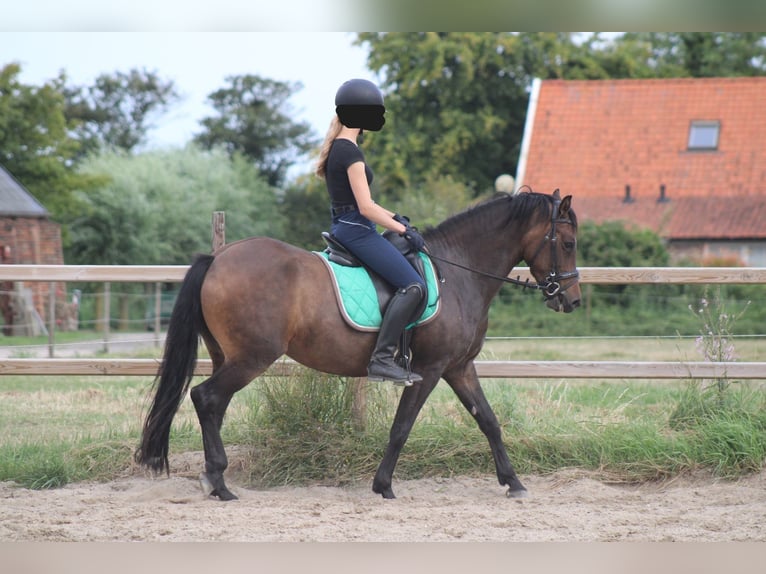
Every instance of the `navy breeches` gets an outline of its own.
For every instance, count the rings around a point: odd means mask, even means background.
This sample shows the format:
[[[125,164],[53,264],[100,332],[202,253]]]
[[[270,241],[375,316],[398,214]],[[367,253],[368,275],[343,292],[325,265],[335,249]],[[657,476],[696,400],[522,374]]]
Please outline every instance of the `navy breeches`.
[[[402,254],[387,240],[377,233],[374,223],[355,211],[334,217],[331,232],[343,245],[365,264],[397,289],[405,288],[413,284],[419,284],[425,293],[425,285],[424,281]]]

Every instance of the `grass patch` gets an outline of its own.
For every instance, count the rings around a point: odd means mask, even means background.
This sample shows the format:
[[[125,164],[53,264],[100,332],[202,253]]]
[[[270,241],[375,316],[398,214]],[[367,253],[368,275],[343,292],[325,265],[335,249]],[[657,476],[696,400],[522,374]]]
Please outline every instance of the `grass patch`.
[[[662,478],[704,468],[720,477],[731,478],[762,470],[766,451],[766,388],[754,383],[733,383],[724,388],[701,381],[531,381],[483,380],[483,387],[500,423],[510,459],[521,474],[540,474],[573,467],[594,471],[608,481],[633,482]],[[225,446],[241,445],[250,454],[244,469],[253,487],[306,484],[342,485],[372,479],[388,441],[388,433],[402,390],[392,385],[365,383],[366,401],[361,420],[354,418],[354,393],[350,381],[309,371],[296,378],[262,377],[241,391],[230,404],[222,432]],[[133,471],[132,453],[138,444],[151,379],[147,377],[50,377],[8,376],[0,378],[0,481],[13,481],[28,488],[51,488],[82,480],[109,480]],[[397,479],[495,473],[486,437],[443,381],[429,397],[401,454],[396,471]],[[199,426],[191,402],[186,400],[178,411],[171,433],[171,454],[202,450]],[[556,341],[549,344],[558,354],[568,342]],[[567,356],[578,355],[581,342]]]
[[[703,468],[728,479],[762,469],[766,445],[762,389],[754,387],[747,391],[760,402],[747,409],[730,411],[699,422],[694,428],[676,425],[676,413],[692,400],[694,383],[598,383],[569,385],[561,382],[510,384],[506,381],[487,381],[484,388],[503,428],[503,435],[511,460],[519,473],[549,473],[560,469],[575,467],[594,471],[610,481],[635,482],[660,479]],[[348,386],[341,380],[308,373],[299,381],[271,379],[249,423],[253,448],[247,471],[253,486],[270,486],[314,483],[339,485],[372,478],[383,453],[399,393],[392,387],[377,386],[367,404],[371,410],[364,433],[351,426]],[[399,478],[494,473],[494,465],[486,439],[446,385],[439,385],[427,402],[400,457],[396,472]]]

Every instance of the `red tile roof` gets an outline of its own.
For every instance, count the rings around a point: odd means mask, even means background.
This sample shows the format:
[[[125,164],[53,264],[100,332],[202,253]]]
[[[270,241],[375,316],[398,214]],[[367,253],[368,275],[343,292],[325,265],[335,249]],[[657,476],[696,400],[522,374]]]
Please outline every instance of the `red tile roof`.
[[[674,79],[571,81],[554,80],[541,82],[526,163],[523,167],[523,183],[538,191],[550,191],[557,188],[574,196],[574,206],[581,220],[629,219],[654,229],[669,238],[766,237],[766,78],[708,78],[704,79]],[[718,149],[711,151],[687,151],[690,123],[695,120],[721,121]],[[665,185],[668,203],[658,203],[660,185]],[[630,185],[633,203],[624,203],[625,185]]]
[[[592,221],[598,223],[613,220],[621,221],[643,228],[648,228],[669,239],[729,239],[733,240],[756,239],[766,239],[766,198],[747,196],[735,198],[710,198],[682,197],[664,203],[648,198],[639,199],[632,203],[624,203],[622,199],[607,197],[588,197],[574,194],[572,205],[580,221]]]

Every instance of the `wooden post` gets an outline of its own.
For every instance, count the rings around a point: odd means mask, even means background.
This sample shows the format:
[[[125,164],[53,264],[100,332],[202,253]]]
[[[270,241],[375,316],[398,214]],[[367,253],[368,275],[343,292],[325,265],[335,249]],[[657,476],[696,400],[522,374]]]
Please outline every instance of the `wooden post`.
[[[109,353],[110,313],[111,315],[110,306],[110,286],[111,286],[110,282],[104,282],[103,317],[102,319],[103,323],[103,349],[104,353]]]
[[[155,286],[155,297],[154,306],[155,310],[154,317],[154,338],[155,346],[159,347],[160,343],[161,315],[161,311],[162,307],[161,303],[162,299],[162,283],[156,281]]]
[[[118,297],[118,325],[117,327],[119,331],[127,331],[131,329],[129,308],[130,304],[129,294],[125,293],[120,293]]]
[[[367,405],[366,378],[354,378],[349,381],[352,392],[352,404],[351,408],[352,422],[354,429],[358,431],[364,431],[366,428],[367,416]]]
[[[53,282],[49,282],[49,305],[48,324],[49,322],[48,331],[48,351],[49,358],[54,358],[55,332],[56,310],[56,284]]]
[[[225,212],[221,211],[215,211],[212,216],[212,252],[214,252],[225,244]]]

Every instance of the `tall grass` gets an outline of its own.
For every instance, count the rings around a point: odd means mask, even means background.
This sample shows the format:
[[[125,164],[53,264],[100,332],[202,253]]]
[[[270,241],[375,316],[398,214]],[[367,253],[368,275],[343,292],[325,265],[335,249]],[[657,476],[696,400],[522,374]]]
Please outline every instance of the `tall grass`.
[[[500,422],[510,458],[520,474],[548,473],[565,468],[587,469],[609,481],[634,482],[657,479],[701,469],[727,479],[762,470],[766,454],[766,392],[761,385],[739,383],[728,386],[722,401],[717,389],[700,381],[656,382],[483,380],[483,388]],[[255,487],[306,484],[342,485],[372,479],[384,451],[401,390],[393,385],[365,383],[367,392],[364,425],[354,424],[354,397],[351,381],[306,370],[296,378],[263,377],[235,396],[222,429],[227,449],[239,444],[244,455],[245,480]],[[131,457],[139,436],[150,380],[116,376],[101,384],[91,377],[38,379],[10,376],[0,393],[0,481],[13,481],[28,488],[50,488],[81,480],[107,480],[137,472]],[[395,472],[398,479],[495,473],[487,440],[448,386],[442,381],[428,399],[402,452]],[[190,401],[182,403],[171,433],[171,455],[201,450],[200,431]]]
[[[766,431],[763,390],[756,387],[748,389],[750,399],[737,401],[739,407],[707,417],[694,416],[694,424],[679,424],[680,414],[702,399],[694,383],[669,384],[629,383],[618,393],[613,383],[571,386],[561,383],[512,384],[490,380],[485,386],[503,428],[506,445],[514,465],[520,473],[547,473],[570,467],[592,470],[610,481],[633,482],[663,478],[698,469],[707,469],[716,475],[729,478],[760,470],[766,455]],[[299,380],[269,379],[257,405],[257,415],[250,418],[252,454],[247,466],[250,479],[257,486],[315,483],[342,484],[371,478],[383,453],[398,391],[378,386],[368,404],[372,412],[364,433],[351,426],[348,386],[342,379],[331,379],[308,372]],[[487,442],[468,413],[464,413],[449,389],[437,388],[422,412],[396,466],[398,477],[445,476],[495,472]]]

